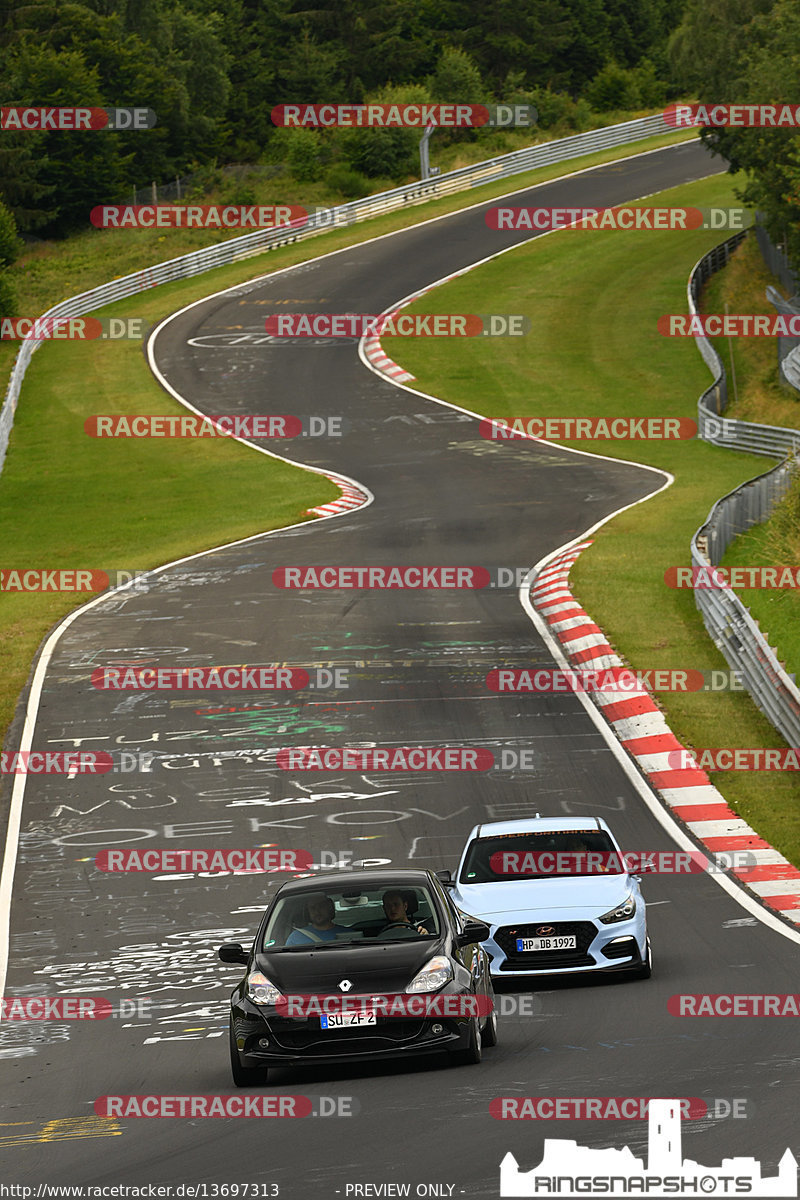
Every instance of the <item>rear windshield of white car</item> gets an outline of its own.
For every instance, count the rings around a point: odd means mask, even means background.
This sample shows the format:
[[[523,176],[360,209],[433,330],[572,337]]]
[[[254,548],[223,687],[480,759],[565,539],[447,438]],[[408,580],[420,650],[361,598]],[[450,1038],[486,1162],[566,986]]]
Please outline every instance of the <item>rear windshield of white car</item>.
[[[582,876],[594,874],[620,874],[625,872],[625,866],[614,843],[604,830],[591,829],[576,831],[526,832],[475,839],[469,846],[459,878],[460,883],[472,884],[566,876]]]
[[[425,938],[438,936],[440,927],[433,898],[426,887],[384,886],[359,889],[315,888],[291,893],[279,899],[270,915],[260,948],[266,951],[334,948],[338,946]]]

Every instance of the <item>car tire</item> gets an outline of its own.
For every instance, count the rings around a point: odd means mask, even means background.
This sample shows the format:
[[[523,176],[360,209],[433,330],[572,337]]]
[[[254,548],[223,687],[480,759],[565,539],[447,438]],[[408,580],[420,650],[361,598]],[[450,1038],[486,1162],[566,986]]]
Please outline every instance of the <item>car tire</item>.
[[[231,1069],[233,1082],[236,1087],[252,1087],[265,1085],[268,1080],[268,1068],[265,1064],[252,1068],[242,1066],[235,1040],[232,1019],[229,1025],[229,1040]]]
[[[482,1047],[492,1047],[497,1045],[498,1037],[498,1022],[496,1009],[493,1008],[486,1021],[481,1037]]]
[[[480,1063],[482,1058],[482,1045],[481,1036],[479,1030],[478,1017],[473,1017],[470,1022],[470,1034],[469,1043],[466,1049],[456,1051],[454,1054],[455,1061],[460,1065],[474,1065]]]
[[[646,951],[644,960],[633,972],[634,977],[638,979],[649,979],[652,974],[652,954],[649,936],[646,940]]]

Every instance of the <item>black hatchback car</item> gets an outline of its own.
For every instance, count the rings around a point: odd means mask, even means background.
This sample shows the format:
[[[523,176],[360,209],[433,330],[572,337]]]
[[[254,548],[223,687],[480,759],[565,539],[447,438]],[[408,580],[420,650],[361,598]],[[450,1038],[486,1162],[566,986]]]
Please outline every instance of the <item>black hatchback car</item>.
[[[231,996],[230,1050],[233,1081],[239,1088],[267,1083],[269,1066],[320,1065],[336,1060],[354,1062],[449,1051],[461,1063],[478,1063],[483,1047],[497,1043],[497,1021],[488,958],[480,943],[489,936],[488,926],[457,911],[438,879],[426,869],[385,869],[331,873],[287,882],[278,890],[263,917],[249,954],[239,943],[226,943],[217,951],[222,962],[245,964],[245,975]]]

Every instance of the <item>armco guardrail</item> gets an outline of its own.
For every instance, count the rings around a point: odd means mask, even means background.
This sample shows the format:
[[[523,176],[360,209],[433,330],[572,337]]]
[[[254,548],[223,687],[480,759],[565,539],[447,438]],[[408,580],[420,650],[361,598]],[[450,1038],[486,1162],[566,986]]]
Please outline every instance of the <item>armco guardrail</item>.
[[[322,232],[334,225],[344,225],[554,163],[589,154],[595,151],[638,141],[669,130],[659,112],[654,115],[530,147],[441,175],[427,181],[403,186],[315,214],[301,227],[256,231],[139,271],[73,297],[48,310],[42,318],[67,318],[83,315],[105,305],[167,282],[192,276]],[[0,471],[4,462],[23,377],[32,353],[42,342],[31,340],[23,344],[13,366],[0,418]]]
[[[699,436],[713,444],[778,458],[800,449],[800,431],[748,422],[722,419],[728,401],[726,374],[722,361],[707,338],[699,336],[695,338],[699,350],[714,376],[714,382],[701,396],[698,402],[698,420]],[[711,275],[724,266],[733,252],[746,236],[746,231],[742,231],[715,247],[696,264],[690,275],[688,287],[689,311],[694,316],[697,312],[697,301],[702,287]]]
[[[698,348],[714,375],[714,382],[698,401],[699,436],[718,445],[778,457],[784,461],[720,499],[691,541],[691,558],[693,567],[717,566],[733,538],[766,518],[787,490],[799,460],[800,431],[721,418],[727,403],[726,373],[721,359],[705,337],[697,337]],[[780,664],[751,615],[731,588],[694,588],[694,595],[708,632],[732,668],[741,672],[742,681],[759,708],[792,746],[800,746],[800,691]],[[694,315],[701,284],[724,264],[745,235],[739,233],[704,256],[692,271],[689,284],[689,308]]]

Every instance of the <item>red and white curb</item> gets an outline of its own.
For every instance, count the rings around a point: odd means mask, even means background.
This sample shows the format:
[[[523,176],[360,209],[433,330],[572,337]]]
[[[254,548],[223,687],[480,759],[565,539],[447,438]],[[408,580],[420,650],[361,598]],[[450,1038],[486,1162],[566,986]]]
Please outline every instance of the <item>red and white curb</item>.
[[[414,380],[415,376],[389,358],[383,349],[378,335],[368,335],[363,340],[363,352],[370,365],[396,382],[403,382]],[[422,296],[448,282],[474,269],[478,264],[473,264],[444,277],[410,295],[392,309],[379,315],[392,317]]]
[[[360,488],[350,479],[327,472],[324,474],[341,490],[342,494],[339,498],[331,502],[305,510],[309,513],[322,517],[335,516],[347,511],[358,509],[367,503],[372,498],[366,490]]]
[[[733,811],[702,769],[689,767],[676,769],[669,765],[670,753],[684,750],[644,685],[640,691],[592,691],[591,696],[627,752],[631,755],[665,805],[710,853],[745,849],[755,865],[730,871],[763,904],[800,925],[800,872]],[[603,633],[573,597],[568,581],[571,566],[592,541],[583,541],[556,555],[537,575],[531,587],[531,601],[560,643],[571,664],[582,669],[626,666],[608,643]]]
[[[390,359],[383,349],[378,335],[369,335],[364,340],[364,353],[370,364],[379,372],[398,382],[403,382],[415,379],[413,375]]]

